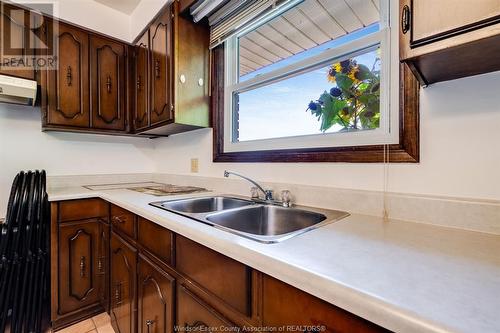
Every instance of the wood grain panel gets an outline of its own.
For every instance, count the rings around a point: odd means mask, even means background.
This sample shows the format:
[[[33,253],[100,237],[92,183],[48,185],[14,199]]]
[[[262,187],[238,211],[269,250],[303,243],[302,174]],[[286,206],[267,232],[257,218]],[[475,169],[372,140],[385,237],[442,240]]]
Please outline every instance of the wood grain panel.
[[[334,306],[280,281],[268,276],[264,276],[263,287],[263,317],[264,325],[278,328],[281,327],[303,327],[302,332],[329,332],[344,333],[387,332],[388,331],[374,324],[356,316],[344,310]],[[320,329],[324,326],[324,330]]]
[[[137,44],[135,48],[135,109],[134,126],[135,130],[140,130],[148,127],[150,123],[150,109],[149,111],[150,103],[150,75],[149,70],[150,66],[149,37],[149,31],[146,31]]]
[[[33,67],[23,65],[28,60],[30,55],[34,55],[30,45],[34,43],[34,35],[30,35],[30,12],[5,3],[1,3],[0,23],[1,25],[0,31],[1,53],[2,61],[0,61],[0,74],[18,77],[33,80],[35,79],[35,71]],[[4,66],[4,61],[12,59],[12,61],[5,61],[10,65]]]
[[[245,315],[251,316],[252,307],[251,288],[252,288],[251,269],[247,266],[181,236],[176,236],[176,269],[194,281],[200,286],[229,305],[236,310]]]
[[[90,63],[92,128],[105,129],[124,131],[126,124],[126,61],[127,47],[123,44],[112,41],[105,38],[95,36],[91,36],[90,41],[90,50],[91,50]]]
[[[74,223],[62,224],[59,229],[59,248],[60,252],[59,265],[60,280],[59,281],[59,303],[58,314],[65,314],[76,310],[99,302],[99,285],[100,281],[96,270],[96,266],[98,255],[99,223],[96,219]]]
[[[151,101],[152,99],[150,121],[152,125],[163,122],[169,121],[173,119],[173,106],[171,102],[172,96],[172,29],[172,15],[170,6],[150,28],[151,52]]]
[[[500,18],[500,0],[481,0],[469,1],[445,0],[436,1],[432,0],[419,0],[417,1],[412,1],[412,43],[419,41],[435,38],[448,32],[456,30],[483,24],[496,18]]]
[[[56,51],[58,62],[58,70],[47,70],[48,79],[47,92],[48,97],[47,116],[47,124],[86,128],[90,127],[89,94],[88,57],[88,34],[81,30],[65,24],[59,23],[57,31],[58,35],[54,48]],[[49,39],[48,43],[52,43],[52,39]]]
[[[220,314],[198,298],[185,287],[182,285],[178,285],[177,290],[177,316],[176,325],[182,329],[189,330],[196,330],[200,331],[204,330],[214,332],[227,332],[229,328],[235,327],[235,325],[231,323]]]
[[[110,313],[113,329],[118,333],[131,333],[136,332],[136,285],[137,281],[136,277],[137,269],[137,250],[116,234],[111,232],[111,280],[110,284],[111,300],[111,309]]]
[[[167,229],[164,228],[153,222],[147,220],[141,217],[138,217],[137,226],[137,235],[138,241],[144,248],[163,262],[168,265],[172,265],[173,241],[173,233]]]
[[[161,332],[166,333],[170,333],[174,331],[174,294],[175,282],[174,278],[155,265],[145,257],[140,255],[139,257],[138,280],[138,329],[139,333]]]
[[[83,199],[63,201],[59,202],[59,210],[58,221],[62,222],[87,219],[96,218],[101,218],[107,221],[108,212],[109,204],[101,199],[95,198],[91,199]]]
[[[127,236],[133,239],[136,239],[136,215],[120,207],[115,205],[111,205],[110,216],[110,220],[112,225],[114,229],[121,233],[123,233]]]

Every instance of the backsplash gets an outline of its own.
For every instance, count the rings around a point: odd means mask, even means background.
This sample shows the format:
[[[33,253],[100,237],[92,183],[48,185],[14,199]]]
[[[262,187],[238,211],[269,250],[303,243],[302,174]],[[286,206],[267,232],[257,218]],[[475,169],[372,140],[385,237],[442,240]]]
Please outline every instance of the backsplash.
[[[396,219],[495,234],[500,234],[500,201],[456,198],[448,197],[417,195],[394,193],[387,193],[385,196],[389,219]],[[374,191],[354,190],[316,186],[293,184],[262,182],[263,187],[273,190],[278,198],[282,190],[290,190],[292,194],[292,201],[297,204],[322,208],[343,210],[353,213],[383,217],[384,193],[380,191]],[[146,173],[142,174],[88,175],[74,176],[48,176],[49,188],[105,184],[144,182],[152,181],[159,183],[202,187],[222,193],[249,196],[251,184],[243,180],[211,177],[165,174]]]

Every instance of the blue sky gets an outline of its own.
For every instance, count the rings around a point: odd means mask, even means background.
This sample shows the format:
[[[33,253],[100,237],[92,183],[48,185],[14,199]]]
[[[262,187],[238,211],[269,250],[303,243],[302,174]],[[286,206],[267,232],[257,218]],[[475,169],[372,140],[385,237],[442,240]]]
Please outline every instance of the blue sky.
[[[240,94],[240,107],[239,111],[240,125],[240,141],[313,134],[319,134],[320,124],[316,117],[312,116],[309,111],[305,112],[310,101],[318,99],[320,95],[325,90],[329,91],[335,85],[327,81],[328,66],[295,77],[289,78],[273,84]],[[288,58],[241,77],[240,82],[260,74],[265,73],[290,64],[365,35],[378,31],[378,25],[374,25],[321,45]],[[366,65],[370,68],[373,64],[377,53],[373,51],[354,58],[359,62]],[[341,127],[332,127],[328,132],[338,131]]]

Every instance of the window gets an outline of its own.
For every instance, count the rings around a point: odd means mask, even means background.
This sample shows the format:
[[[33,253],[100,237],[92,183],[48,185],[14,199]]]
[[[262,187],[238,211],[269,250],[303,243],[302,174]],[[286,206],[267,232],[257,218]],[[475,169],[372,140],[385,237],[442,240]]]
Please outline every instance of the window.
[[[358,149],[364,151],[377,146],[379,156],[383,145],[402,148],[403,116],[400,112],[400,67],[398,59],[398,30],[390,28],[390,15],[398,15],[398,2],[391,0],[290,0],[280,2],[272,9],[238,27],[235,31],[223,40],[224,58],[223,96],[218,103],[223,103],[223,109],[218,116],[223,125],[216,124],[216,159],[223,154],[252,153],[267,158],[245,158],[244,161],[280,160],[264,152],[276,152],[283,157],[285,152],[326,151],[342,151]],[[325,160],[339,160],[331,157]]]

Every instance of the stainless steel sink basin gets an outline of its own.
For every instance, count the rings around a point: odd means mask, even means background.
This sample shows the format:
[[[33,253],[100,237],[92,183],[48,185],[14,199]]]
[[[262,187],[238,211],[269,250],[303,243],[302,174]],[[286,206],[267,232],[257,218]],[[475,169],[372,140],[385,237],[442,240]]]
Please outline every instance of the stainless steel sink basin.
[[[270,205],[260,205],[243,209],[227,211],[208,215],[206,218],[209,222],[228,228],[251,234],[267,236],[272,236],[281,235],[303,229],[308,228],[326,220],[326,216],[322,214],[304,210],[291,208],[286,208]]]
[[[340,211],[298,206],[288,208],[266,203],[258,203],[248,199],[225,196],[216,196],[214,197],[201,197],[149,203],[150,205],[188,217],[196,221],[254,240],[265,243],[275,243],[339,220],[350,214]]]
[[[252,201],[235,198],[219,196],[214,197],[205,197],[184,199],[161,202],[159,205],[163,208],[177,212],[192,213],[201,213],[212,212],[231,209],[254,204]]]

